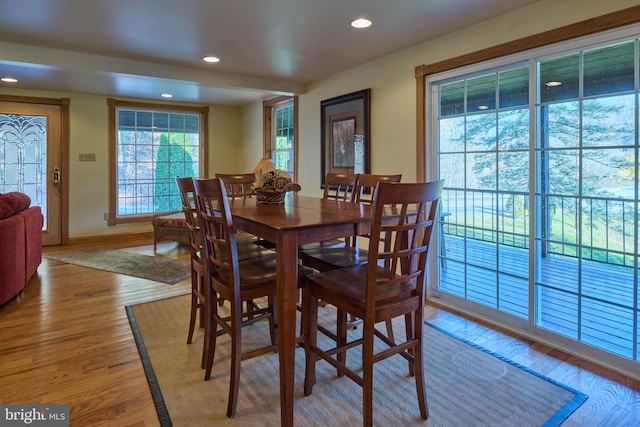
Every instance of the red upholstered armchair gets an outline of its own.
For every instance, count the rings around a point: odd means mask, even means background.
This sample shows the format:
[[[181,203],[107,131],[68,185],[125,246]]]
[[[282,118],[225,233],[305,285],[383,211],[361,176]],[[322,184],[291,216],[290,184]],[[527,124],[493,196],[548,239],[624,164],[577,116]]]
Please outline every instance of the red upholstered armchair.
[[[42,236],[43,216],[39,206],[30,206],[31,200],[26,194],[17,192],[0,194],[0,305],[10,300],[20,292],[36,271],[42,260]]]

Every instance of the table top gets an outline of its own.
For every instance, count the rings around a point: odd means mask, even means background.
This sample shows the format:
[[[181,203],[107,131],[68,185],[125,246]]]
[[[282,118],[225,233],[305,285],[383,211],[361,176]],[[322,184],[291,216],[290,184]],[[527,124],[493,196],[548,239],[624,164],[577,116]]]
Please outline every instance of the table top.
[[[373,210],[370,205],[350,202],[345,202],[292,194],[286,196],[283,204],[268,204],[260,203],[253,199],[234,199],[229,201],[230,210],[235,219],[241,220],[243,224],[252,223],[269,226],[275,230],[300,230],[300,229],[343,224],[366,223],[371,221]]]

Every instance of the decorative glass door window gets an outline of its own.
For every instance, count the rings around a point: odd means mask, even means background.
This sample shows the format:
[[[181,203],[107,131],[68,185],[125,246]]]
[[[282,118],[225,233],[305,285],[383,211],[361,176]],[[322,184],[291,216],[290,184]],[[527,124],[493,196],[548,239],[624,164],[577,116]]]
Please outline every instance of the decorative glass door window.
[[[40,206],[45,217],[44,227],[46,231],[47,219],[46,215],[47,209],[46,163],[47,151],[47,117],[11,114],[0,114],[0,193],[16,191],[25,193],[32,199],[32,204]]]

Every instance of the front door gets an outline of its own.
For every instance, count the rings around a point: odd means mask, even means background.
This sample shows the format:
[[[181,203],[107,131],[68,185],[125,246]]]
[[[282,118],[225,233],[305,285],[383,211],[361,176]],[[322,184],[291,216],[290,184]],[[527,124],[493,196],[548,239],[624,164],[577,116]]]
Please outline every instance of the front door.
[[[65,177],[62,164],[64,143],[62,133],[63,102],[56,100],[25,98],[24,102],[18,97],[0,97],[0,192],[20,191],[30,196],[33,205],[41,206],[44,218],[43,235],[43,245],[56,245],[62,243],[62,181]]]

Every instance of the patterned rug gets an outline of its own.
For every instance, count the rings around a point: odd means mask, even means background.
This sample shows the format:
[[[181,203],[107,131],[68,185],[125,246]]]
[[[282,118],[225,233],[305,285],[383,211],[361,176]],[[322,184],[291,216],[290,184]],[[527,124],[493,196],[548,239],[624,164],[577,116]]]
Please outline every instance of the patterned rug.
[[[387,426],[426,425],[430,427],[450,426],[558,426],[584,402],[587,396],[493,353],[456,337],[434,326],[428,325],[424,331],[427,394],[430,416],[426,422],[420,418],[413,377],[409,376],[406,361],[397,355],[374,365],[374,425]],[[202,344],[202,329],[191,345],[185,343],[188,325],[190,299],[188,295],[127,307],[127,311],[162,425],[189,426],[211,425],[234,426],[280,426],[278,354],[262,356],[242,362],[240,391],[236,417],[230,420],[225,416],[228,391],[230,344],[227,336],[219,337],[212,378],[205,382],[200,367]],[[328,363],[319,362],[317,366],[317,382],[310,397],[303,396],[304,352],[300,347],[296,353],[295,425],[304,426],[349,426],[362,424],[362,395],[360,387],[346,377],[338,378]],[[243,349],[248,349],[269,338],[265,321],[243,329]],[[329,305],[321,309],[321,322],[328,324],[335,322],[335,313]],[[347,356],[350,362],[358,364],[358,357],[353,351]],[[403,327],[399,324],[394,326],[394,333],[401,335]]]
[[[183,261],[157,256],[152,256],[117,250],[112,250],[95,247],[46,256],[46,258],[77,265],[150,280],[163,283],[174,284],[191,276],[190,262]]]

